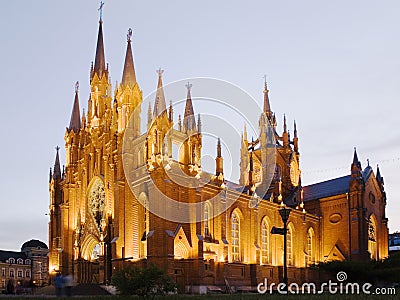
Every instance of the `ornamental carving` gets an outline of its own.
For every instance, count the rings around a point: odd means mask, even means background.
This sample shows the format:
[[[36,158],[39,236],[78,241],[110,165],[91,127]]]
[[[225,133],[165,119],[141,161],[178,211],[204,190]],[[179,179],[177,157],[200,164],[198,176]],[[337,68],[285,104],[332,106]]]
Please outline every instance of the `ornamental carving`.
[[[104,215],[105,201],[105,190],[103,182],[99,179],[97,179],[93,184],[89,192],[88,197],[88,207],[89,211],[93,217],[99,229],[101,229],[101,223]]]

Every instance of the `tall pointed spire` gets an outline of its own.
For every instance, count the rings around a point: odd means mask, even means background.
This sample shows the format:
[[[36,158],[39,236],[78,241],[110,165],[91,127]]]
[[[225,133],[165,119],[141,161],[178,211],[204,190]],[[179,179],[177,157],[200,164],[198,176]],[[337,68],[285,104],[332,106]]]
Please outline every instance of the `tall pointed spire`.
[[[59,155],[59,151],[60,147],[57,146],[56,149],[56,157],[54,166],[53,170],[53,179],[61,179],[61,169]]]
[[[158,80],[156,96],[153,113],[153,116],[156,117],[158,116],[165,111],[166,111],[166,105],[163,87],[162,79],[162,75],[164,71],[160,68],[157,71],[158,76]]]
[[[357,153],[356,147],[354,147],[353,162],[353,164],[358,163],[359,163],[359,161]]]
[[[136,77],[135,73],[134,64],[131,46],[132,29],[130,28],[129,28],[127,36],[127,47],[124,66],[122,79],[121,83],[124,85],[130,85],[132,88],[136,83]]]
[[[269,94],[269,91],[267,85],[266,74],[264,77],[264,104],[263,111],[270,117],[271,113],[272,114],[270,106],[269,97],[268,92]]]
[[[72,112],[71,116],[70,123],[68,130],[69,131],[73,130],[75,132],[73,133],[77,133],[80,130],[81,126],[80,110],[79,105],[79,99],[78,95],[79,87],[79,82],[77,81],[75,85],[75,97]]]
[[[104,74],[106,70],[105,59],[104,48],[103,37],[102,22],[103,24],[102,17],[102,8],[104,4],[102,1],[99,9],[100,13],[99,26],[97,44],[96,48],[95,61],[92,72],[92,76],[91,77],[92,79],[95,73],[97,74],[99,78],[102,78],[103,72]]]
[[[188,83],[186,84],[187,90],[187,97],[184,114],[183,125],[184,131],[189,131],[196,130],[196,124],[195,120],[194,113],[191,96],[191,90],[192,84]]]
[[[361,164],[358,158],[356,147],[354,147],[353,161],[351,165],[351,177],[354,178],[362,178],[362,175],[361,170],[362,172]]]

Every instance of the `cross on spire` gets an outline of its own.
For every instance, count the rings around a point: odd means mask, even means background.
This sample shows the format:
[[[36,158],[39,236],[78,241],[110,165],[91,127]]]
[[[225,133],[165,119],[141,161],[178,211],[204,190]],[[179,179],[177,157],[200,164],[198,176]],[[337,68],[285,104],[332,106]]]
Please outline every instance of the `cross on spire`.
[[[130,42],[131,40],[132,34],[132,30],[130,27],[128,30],[127,37],[127,41]]]
[[[102,20],[102,14],[104,3],[103,1],[100,1],[100,5],[98,9],[100,16],[100,23]]]
[[[76,81],[75,86],[75,92],[77,93],[79,90],[79,81]]]
[[[189,92],[190,90],[192,86],[193,85],[188,82],[186,85],[185,85],[188,90]]]
[[[161,69],[161,66],[157,71],[156,69],[157,74],[161,77],[164,71],[164,70]]]

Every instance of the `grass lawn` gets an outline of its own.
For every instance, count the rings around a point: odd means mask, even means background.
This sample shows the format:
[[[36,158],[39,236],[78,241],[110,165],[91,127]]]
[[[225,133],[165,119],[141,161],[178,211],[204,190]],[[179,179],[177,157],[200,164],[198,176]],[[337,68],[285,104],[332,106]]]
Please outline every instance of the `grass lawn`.
[[[399,300],[400,290],[396,288],[396,295],[372,295],[363,294],[355,295],[333,294],[311,295],[297,295],[263,294],[265,295],[257,294],[244,294],[222,295],[175,295],[164,297],[154,297],[157,299],[182,300],[180,299],[195,300],[220,299],[220,300],[241,299],[246,300],[269,299],[273,300],[277,299],[281,300],[291,298],[289,299],[303,300],[310,299],[342,300],[364,299],[373,300],[383,299],[394,300]],[[71,299],[107,299],[113,298],[121,300],[128,299],[143,299],[136,296],[93,296],[81,297],[75,296]],[[19,299],[23,300],[32,299],[43,299],[42,297],[27,296],[19,297],[11,296],[13,297],[7,297],[7,295],[0,295],[0,299],[12,299],[16,300]],[[50,298],[55,298],[47,295],[44,299]],[[58,298],[61,299],[70,299],[72,298]]]

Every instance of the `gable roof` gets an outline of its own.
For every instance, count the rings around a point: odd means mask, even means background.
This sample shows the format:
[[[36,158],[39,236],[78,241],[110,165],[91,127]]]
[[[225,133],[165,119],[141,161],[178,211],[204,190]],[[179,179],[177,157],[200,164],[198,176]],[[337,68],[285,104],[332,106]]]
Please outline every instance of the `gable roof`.
[[[329,180],[314,184],[303,187],[303,200],[308,201],[341,194],[349,192],[350,182],[350,175],[345,176]]]
[[[308,201],[328,197],[343,194],[349,192],[350,182],[351,176],[349,175],[344,176],[325,181],[306,186],[303,187],[303,201]],[[368,165],[362,172],[362,177],[364,182],[367,182],[373,173],[373,169]]]

